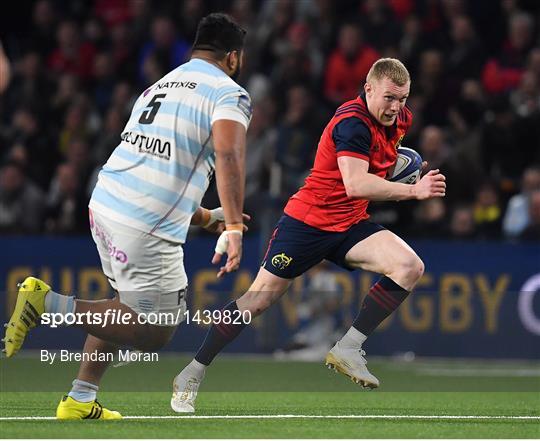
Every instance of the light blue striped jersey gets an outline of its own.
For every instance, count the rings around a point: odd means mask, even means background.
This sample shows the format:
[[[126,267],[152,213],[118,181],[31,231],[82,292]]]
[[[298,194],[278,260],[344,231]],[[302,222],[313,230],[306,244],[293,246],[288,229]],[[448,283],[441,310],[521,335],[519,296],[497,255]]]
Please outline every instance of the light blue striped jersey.
[[[249,94],[218,67],[201,59],[192,59],[169,73],[141,94],[137,100],[121,137],[121,141],[101,170],[89,204],[90,209],[118,222],[174,242],[184,243],[192,215],[199,206],[215,167],[215,152],[213,146],[211,130],[213,122],[222,119],[232,120],[242,123],[247,129],[251,116],[251,107]]]

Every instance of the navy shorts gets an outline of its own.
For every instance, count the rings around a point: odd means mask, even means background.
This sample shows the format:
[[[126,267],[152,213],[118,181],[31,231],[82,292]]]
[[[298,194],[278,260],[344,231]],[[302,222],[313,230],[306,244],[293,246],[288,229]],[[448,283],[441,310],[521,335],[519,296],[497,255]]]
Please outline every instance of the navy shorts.
[[[304,273],[325,259],[330,261],[350,271],[355,270],[345,263],[345,257],[348,251],[359,242],[379,231],[386,229],[382,226],[367,220],[359,222],[343,232],[329,232],[312,227],[285,214],[280,218],[272,235],[264,258],[261,266],[276,276],[288,279],[294,278]]]

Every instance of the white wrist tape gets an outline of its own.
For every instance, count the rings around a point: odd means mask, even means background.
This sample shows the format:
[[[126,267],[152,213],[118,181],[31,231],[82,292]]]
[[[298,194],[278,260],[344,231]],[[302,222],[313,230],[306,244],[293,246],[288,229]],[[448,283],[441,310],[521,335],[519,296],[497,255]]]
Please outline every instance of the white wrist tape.
[[[202,225],[203,228],[209,227],[211,225],[216,222],[225,220],[224,216],[224,212],[222,207],[218,207],[209,211],[210,217],[206,224]]]
[[[229,234],[239,234],[241,237],[243,234],[241,231],[237,230],[230,230],[222,232],[217,241],[215,249],[215,253],[222,254],[226,253],[228,246],[228,238]]]

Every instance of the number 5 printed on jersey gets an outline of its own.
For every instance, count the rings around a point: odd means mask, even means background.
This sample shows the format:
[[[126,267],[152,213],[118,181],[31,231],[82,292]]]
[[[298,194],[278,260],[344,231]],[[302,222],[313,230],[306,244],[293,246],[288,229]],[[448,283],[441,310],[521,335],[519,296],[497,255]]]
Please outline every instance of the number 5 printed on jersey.
[[[144,124],[151,124],[154,120],[157,113],[162,103],[158,100],[165,98],[167,94],[156,94],[151,100],[146,108],[147,110],[144,111],[139,119],[139,123]]]

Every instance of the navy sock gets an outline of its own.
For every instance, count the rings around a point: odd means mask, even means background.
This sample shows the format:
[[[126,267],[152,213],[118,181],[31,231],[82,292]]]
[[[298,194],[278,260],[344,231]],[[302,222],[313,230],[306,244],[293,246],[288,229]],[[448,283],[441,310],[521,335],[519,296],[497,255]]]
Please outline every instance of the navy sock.
[[[222,322],[220,323],[211,325],[203,343],[196,355],[195,360],[207,366],[208,366],[219,352],[230,342],[235,339],[246,326],[246,325],[241,319],[239,324],[230,323],[226,324]],[[227,310],[231,311],[232,322],[237,316],[233,311],[239,311],[235,300],[223,307],[222,312]]]
[[[378,282],[373,285],[364,300],[360,311],[352,325],[358,330],[367,336],[387,317],[402,303],[409,294],[409,292],[401,287],[388,277],[384,276]]]

